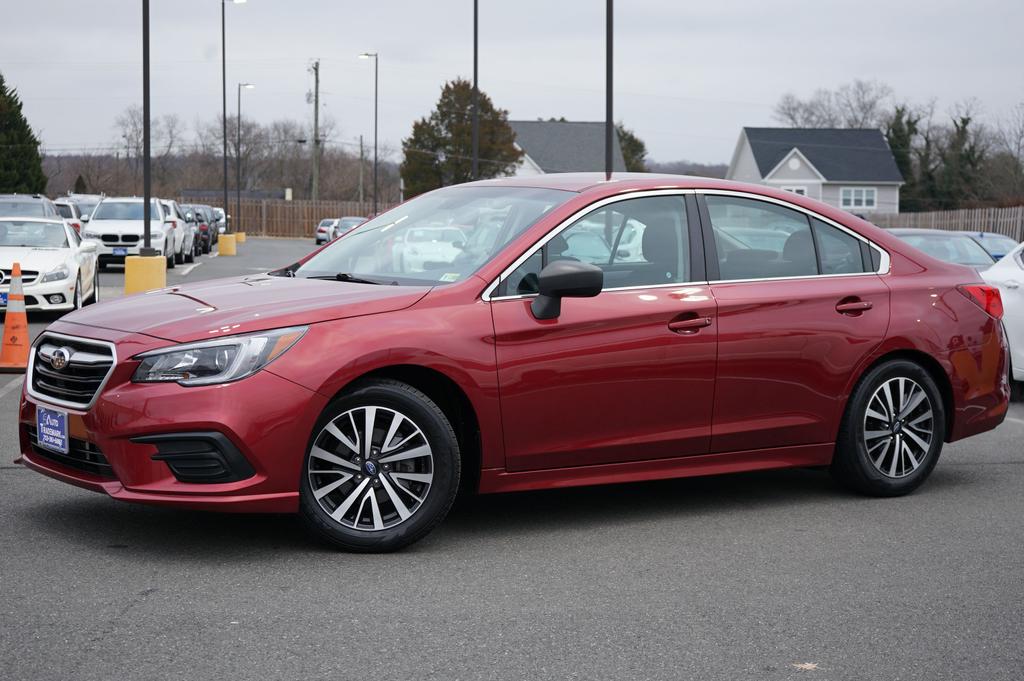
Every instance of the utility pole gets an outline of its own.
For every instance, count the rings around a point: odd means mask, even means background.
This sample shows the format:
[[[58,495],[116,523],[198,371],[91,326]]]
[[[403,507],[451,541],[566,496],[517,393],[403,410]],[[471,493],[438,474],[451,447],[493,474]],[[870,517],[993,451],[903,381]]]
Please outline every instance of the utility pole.
[[[478,76],[478,0],[473,0],[473,81],[472,104],[472,150],[471,179],[476,180],[478,176],[479,166],[479,99]]]
[[[359,135],[359,157],[358,180],[358,200],[361,205],[364,200],[364,153],[363,136]]]
[[[143,16],[143,200],[144,229],[143,234],[143,247],[140,251],[140,255],[147,256],[158,255],[151,247],[151,185],[150,158],[151,154],[150,129],[150,11],[149,0],[143,0],[142,6]]]
[[[606,0],[606,110],[605,133],[605,169],[606,179],[610,180],[613,169],[613,146],[614,134],[613,111],[613,0]]]
[[[317,59],[313,64],[312,68],[314,75],[314,105],[313,146],[312,187],[311,196],[312,200],[318,200],[319,182],[320,149],[319,126],[319,71],[320,63]]]

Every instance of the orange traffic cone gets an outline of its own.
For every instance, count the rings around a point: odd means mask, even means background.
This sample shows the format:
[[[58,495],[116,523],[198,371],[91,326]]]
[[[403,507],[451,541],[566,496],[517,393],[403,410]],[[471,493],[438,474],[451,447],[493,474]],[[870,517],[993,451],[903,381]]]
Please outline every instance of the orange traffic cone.
[[[30,338],[22,284],[22,276],[20,263],[14,262],[13,267],[3,330],[2,347],[0,354],[0,373],[23,373],[27,368],[30,350]]]

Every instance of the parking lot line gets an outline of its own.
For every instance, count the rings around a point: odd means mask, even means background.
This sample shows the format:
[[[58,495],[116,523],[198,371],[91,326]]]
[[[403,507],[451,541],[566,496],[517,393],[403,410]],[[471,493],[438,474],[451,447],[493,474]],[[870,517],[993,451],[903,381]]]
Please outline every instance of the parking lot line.
[[[1024,425],[1024,419],[1021,419],[1007,416],[1004,420],[1019,424]]]
[[[179,272],[180,276],[186,276],[197,267],[201,265],[201,262],[197,262],[184,268]]]
[[[16,389],[20,389],[24,381],[24,376],[19,375],[4,384],[0,388],[0,399]]]

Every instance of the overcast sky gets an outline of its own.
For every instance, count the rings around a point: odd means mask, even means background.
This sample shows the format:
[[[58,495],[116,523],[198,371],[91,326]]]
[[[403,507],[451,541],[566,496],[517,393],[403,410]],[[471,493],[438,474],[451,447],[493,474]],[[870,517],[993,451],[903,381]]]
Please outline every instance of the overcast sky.
[[[887,82],[902,98],[918,104],[934,99],[942,115],[962,99],[977,98],[987,119],[996,120],[1024,98],[1024,2],[1020,0],[774,0],[619,0],[616,4],[616,115],[646,141],[652,159],[727,162],[742,125],[773,125],[772,106],[786,90],[803,95],[860,78]],[[372,134],[372,62],[356,59],[363,50],[380,52],[380,142],[397,148],[414,120],[429,113],[445,80],[472,74],[472,0],[250,0],[247,4],[227,6],[229,112],[235,109],[235,82],[252,81],[258,87],[243,94],[243,113],[265,122],[278,118],[311,118],[305,94],[313,87],[308,63],[320,57],[323,113],[335,120],[340,142]],[[71,151],[112,145],[115,139],[114,118],[129,105],[141,102],[141,3],[137,0],[4,0],[0,26],[0,67],[9,85],[19,89],[30,122],[50,151]],[[514,119],[563,116],[573,121],[604,119],[604,2],[600,0],[480,0],[480,85]],[[215,0],[151,0],[153,114],[177,113],[191,126],[220,114],[220,3]]]

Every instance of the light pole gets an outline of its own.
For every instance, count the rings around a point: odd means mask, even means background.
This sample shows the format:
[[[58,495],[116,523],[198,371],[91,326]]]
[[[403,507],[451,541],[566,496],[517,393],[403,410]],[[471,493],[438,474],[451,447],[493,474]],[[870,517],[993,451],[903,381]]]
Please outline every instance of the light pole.
[[[240,206],[241,174],[241,157],[240,153],[241,137],[241,93],[242,89],[253,89],[256,85],[249,83],[238,83],[238,103],[236,127],[236,219],[240,218],[241,211]]]
[[[472,105],[472,150],[471,177],[474,181],[478,178],[479,162],[479,99],[478,76],[478,0],[473,0],[473,82]]]
[[[607,180],[611,179],[613,168],[613,142],[614,138],[613,107],[613,0],[606,0],[606,110],[605,133],[605,171]]]
[[[378,77],[379,55],[375,52],[371,53],[367,52],[359,55],[360,59],[368,59],[372,58],[374,61],[374,149],[373,172],[373,185],[374,189],[373,206],[373,212],[376,216],[378,212],[378,194],[379,192],[378,181]]]
[[[228,162],[227,135],[226,74],[226,14],[225,7],[228,0],[222,0],[222,128],[223,150],[223,202],[225,214],[225,226],[227,230],[228,192]],[[247,0],[230,0],[234,4],[244,4]]]
[[[149,0],[143,0],[142,6],[143,18],[143,186],[144,199],[143,204],[144,223],[143,246],[139,255],[146,256],[158,255],[151,247],[151,184],[150,161],[150,32],[150,21]]]

